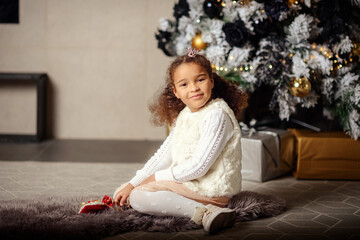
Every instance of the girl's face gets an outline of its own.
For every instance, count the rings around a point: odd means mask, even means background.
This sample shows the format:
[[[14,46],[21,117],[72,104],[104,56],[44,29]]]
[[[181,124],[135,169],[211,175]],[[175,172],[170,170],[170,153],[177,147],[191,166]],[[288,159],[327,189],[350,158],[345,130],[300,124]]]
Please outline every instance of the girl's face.
[[[214,85],[214,81],[208,74],[203,67],[195,63],[184,63],[177,67],[173,75],[174,86],[173,90],[176,97],[180,99],[192,112],[197,112],[210,100],[211,96],[211,91]]]

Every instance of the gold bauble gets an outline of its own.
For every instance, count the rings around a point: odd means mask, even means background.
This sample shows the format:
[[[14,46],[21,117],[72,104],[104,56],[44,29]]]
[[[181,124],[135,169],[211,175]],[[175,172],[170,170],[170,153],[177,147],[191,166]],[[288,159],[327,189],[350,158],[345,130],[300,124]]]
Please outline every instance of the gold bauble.
[[[290,89],[290,91],[294,96],[299,97],[305,97],[309,93],[311,89],[311,85],[310,81],[306,78],[304,77],[300,77],[302,78],[292,78],[289,85]]]
[[[291,8],[293,4],[298,5],[304,1],[302,0],[288,0],[288,7]]]
[[[198,32],[192,40],[192,47],[198,50],[202,50],[206,48],[207,47],[207,43],[203,42],[201,35],[201,32]]]
[[[354,46],[351,53],[352,53],[352,56],[357,57],[360,55],[360,45],[359,47],[360,43],[354,43]]]

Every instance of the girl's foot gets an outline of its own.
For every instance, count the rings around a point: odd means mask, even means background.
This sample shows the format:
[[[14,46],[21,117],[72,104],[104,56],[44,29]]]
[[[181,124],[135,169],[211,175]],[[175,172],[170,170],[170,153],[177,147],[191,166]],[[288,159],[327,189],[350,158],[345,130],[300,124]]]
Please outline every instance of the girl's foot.
[[[193,218],[191,220],[200,225],[201,223],[203,226],[204,230],[210,234],[214,234],[225,228],[231,227],[234,224],[236,216],[236,211],[228,208],[224,208],[218,207],[210,204],[205,207],[201,208],[196,208]]]

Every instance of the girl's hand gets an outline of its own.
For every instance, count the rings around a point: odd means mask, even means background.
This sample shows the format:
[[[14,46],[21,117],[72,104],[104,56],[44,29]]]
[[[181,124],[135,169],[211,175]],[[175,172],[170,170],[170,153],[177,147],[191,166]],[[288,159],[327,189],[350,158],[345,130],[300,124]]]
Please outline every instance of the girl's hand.
[[[154,174],[152,175],[143,181],[140,185],[142,185],[152,182],[156,181],[155,176]]]
[[[134,186],[129,183],[121,190],[117,193],[114,199],[115,204],[119,204],[121,206],[123,206],[125,202],[128,198],[131,192],[134,188]],[[119,202],[120,200],[120,203]]]

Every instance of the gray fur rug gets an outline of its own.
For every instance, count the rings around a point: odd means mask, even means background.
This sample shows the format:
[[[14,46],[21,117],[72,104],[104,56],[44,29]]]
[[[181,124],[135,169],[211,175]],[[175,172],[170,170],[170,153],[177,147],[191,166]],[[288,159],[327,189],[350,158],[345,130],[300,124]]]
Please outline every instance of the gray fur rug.
[[[186,218],[174,217],[160,217],[152,216],[140,213],[132,209],[124,211],[120,211],[120,209],[110,209],[97,214],[78,214],[81,202],[91,200],[98,197],[90,196],[80,197],[42,197],[41,199],[29,200],[18,200],[0,201],[0,239],[99,239],[130,231],[154,231],[165,232],[184,231],[201,228]],[[259,194],[254,192],[244,191],[239,194],[232,199],[228,206],[230,208],[236,209],[237,215],[237,221],[250,221],[258,218],[275,216],[286,210],[286,201],[280,197]]]

